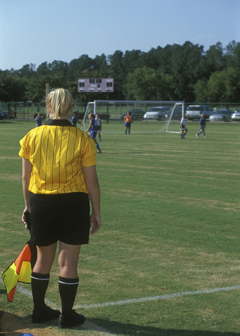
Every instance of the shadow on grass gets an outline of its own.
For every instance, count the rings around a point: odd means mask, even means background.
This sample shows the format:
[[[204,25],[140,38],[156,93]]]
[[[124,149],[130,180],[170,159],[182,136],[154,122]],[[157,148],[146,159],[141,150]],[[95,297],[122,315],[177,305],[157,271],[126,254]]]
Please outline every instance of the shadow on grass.
[[[138,336],[140,335],[145,336],[149,335],[154,336],[240,336],[240,333],[230,332],[205,331],[201,330],[187,330],[165,329],[148,326],[135,325],[135,324],[122,323],[113,321],[109,321],[101,319],[91,319],[90,321],[95,325],[102,326],[108,332],[114,335],[125,335]]]
[[[199,330],[187,330],[165,329],[155,327],[147,326],[143,326],[135,324],[115,322],[104,319],[91,319],[87,320],[85,324],[81,326],[72,329],[76,331],[78,330],[85,331],[100,331],[104,334],[110,333],[114,335],[125,335],[138,336],[140,335],[145,336],[149,335],[156,336],[240,336],[240,333],[230,332],[207,331]],[[49,330],[49,326],[58,329],[57,324],[57,320],[52,321],[41,324],[33,324],[31,321],[31,315],[20,317],[14,314],[4,312],[0,310],[0,335],[4,336],[11,334],[11,336],[19,336],[19,332],[26,332],[39,330],[43,329],[42,333],[43,332],[45,336],[51,335],[51,327]],[[71,329],[65,329],[67,336]],[[103,329],[107,330],[104,333]]]
[[[57,329],[58,320],[53,320],[55,321],[48,322],[41,324],[33,324],[32,322],[31,315],[24,316],[22,317],[16,314],[11,313],[2,311],[0,309],[0,335],[3,336],[9,336],[7,335],[15,336],[19,336],[24,334],[25,333],[29,333],[33,335],[37,332],[38,332],[38,336],[41,331],[41,335],[48,336],[52,336],[52,328],[49,328],[50,326]]]

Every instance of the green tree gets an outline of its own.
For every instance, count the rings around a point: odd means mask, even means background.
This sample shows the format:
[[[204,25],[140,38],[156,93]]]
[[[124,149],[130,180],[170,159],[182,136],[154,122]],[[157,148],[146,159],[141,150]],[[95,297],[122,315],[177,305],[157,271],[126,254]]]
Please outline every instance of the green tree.
[[[208,81],[204,79],[200,80],[199,79],[195,85],[194,83],[194,88],[195,100],[199,102],[207,102],[208,100]]]
[[[2,73],[4,74],[0,74],[0,101],[4,102],[23,101],[23,100],[25,93],[25,89],[26,79],[23,79],[16,75],[10,75],[6,73]]]
[[[24,65],[21,69],[16,72],[20,75],[19,76],[27,78],[31,78],[35,77],[37,73],[36,69],[36,65],[31,63],[31,64]]]
[[[208,50],[206,52],[206,66],[208,74],[208,78],[209,78],[211,74],[217,71],[221,71],[224,67],[225,66],[224,57],[224,50],[222,45],[223,44],[219,42],[214,45],[210,46]]]
[[[126,71],[124,66],[123,57],[123,52],[119,50],[118,50],[112,55],[108,56],[109,63],[110,63],[109,67],[111,72],[114,79],[114,85],[115,95],[116,95],[118,99],[124,99],[124,95],[123,94],[126,76]]]
[[[238,102],[240,94],[240,73],[233,68],[231,67],[224,70],[215,72],[210,76],[209,81],[199,81],[194,85],[196,95],[196,99],[200,101],[219,102]]]
[[[171,57],[171,74],[173,79],[174,93],[174,100],[180,100],[193,101],[195,100],[194,89],[194,85],[199,78],[202,78],[203,74],[202,72],[203,68],[201,62],[203,54],[203,46],[194,45],[190,42],[185,42],[183,46],[175,45],[174,50]]]
[[[138,68],[132,73],[127,76],[127,82],[126,86],[127,96],[128,99],[145,100],[163,100],[168,99],[170,95],[171,79],[169,75],[162,74],[155,71],[154,69],[145,66],[142,68]]]
[[[92,68],[93,70],[97,70],[106,71],[108,67],[107,60],[107,58],[105,54],[103,54],[100,56],[96,55],[92,62],[93,63]]]
[[[48,74],[50,69],[49,70],[49,66],[48,62],[44,62],[42,63],[38,66],[37,71],[38,76],[44,76]]]
[[[60,61],[56,61],[56,60],[49,64],[49,70],[48,74],[52,76],[60,76],[67,80],[68,67],[68,63]]]
[[[67,77],[68,81],[77,81],[78,78],[82,78],[82,75],[83,71],[87,71],[87,70],[91,69],[92,65],[93,65],[93,61],[88,55],[84,54],[77,59],[72,60],[69,64]]]

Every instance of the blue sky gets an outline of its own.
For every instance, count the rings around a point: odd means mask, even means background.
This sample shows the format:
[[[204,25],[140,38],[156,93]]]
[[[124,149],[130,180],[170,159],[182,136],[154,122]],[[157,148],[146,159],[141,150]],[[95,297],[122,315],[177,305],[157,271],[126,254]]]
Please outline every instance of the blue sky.
[[[151,49],[159,46],[164,47],[168,44],[182,44],[187,41],[204,46],[205,52],[212,45],[221,42],[224,47],[233,40],[240,43],[240,0],[107,0],[20,0],[0,0],[0,70],[12,69],[18,70],[27,64],[33,63],[37,67],[46,60],[49,64],[55,60],[67,62],[86,54],[93,58],[97,55],[111,55],[117,50],[123,51],[137,49],[147,52]]]

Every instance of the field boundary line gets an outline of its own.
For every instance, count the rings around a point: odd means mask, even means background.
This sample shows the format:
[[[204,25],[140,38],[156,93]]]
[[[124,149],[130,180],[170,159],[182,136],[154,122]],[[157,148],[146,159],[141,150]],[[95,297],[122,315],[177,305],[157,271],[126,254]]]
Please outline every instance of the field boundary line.
[[[148,297],[131,299],[121,300],[113,302],[109,302],[96,304],[83,305],[75,306],[76,309],[80,308],[87,309],[103,307],[119,305],[122,305],[134,303],[145,302],[150,301],[165,300],[187,296],[201,294],[209,294],[217,292],[226,291],[228,291],[240,289],[240,284],[235,286],[218,288],[210,289],[195,291],[191,291],[181,292],[170,294],[162,295],[160,296]]]
[[[85,309],[98,308],[110,306],[124,305],[129,304],[143,302],[155,301],[162,300],[167,300],[187,296],[204,294],[208,294],[220,292],[236,290],[240,289],[240,285],[236,285],[234,286],[224,287],[209,289],[193,291],[178,292],[176,293],[162,295],[158,296],[138,298],[122,300],[95,304],[83,305],[75,305],[73,309],[80,309],[78,308]],[[82,327],[86,330],[91,330],[99,331],[101,335],[112,336],[116,336],[99,326],[94,324],[90,321],[86,321],[85,326]],[[26,289],[21,286],[17,286],[16,290],[30,298],[32,298],[32,294],[30,290]],[[48,300],[45,300],[47,304],[56,309],[61,309],[60,307],[53,303]],[[0,279],[1,282],[3,283],[2,279]]]
[[[102,303],[85,305],[74,305],[74,309],[80,309],[78,308],[87,309],[103,307],[111,306],[122,305],[141,302],[154,301],[161,300],[165,300],[182,297],[187,296],[203,294],[208,294],[225,291],[229,291],[236,290],[240,289],[240,285],[236,285],[234,286],[224,287],[209,289],[193,291],[178,292],[176,293],[168,294],[157,296],[150,297],[136,298]],[[32,298],[32,294],[30,290],[26,289],[21,286],[17,286],[16,289],[21,293],[31,298]],[[52,308],[59,309],[60,311],[60,307],[46,299],[47,300],[45,300],[47,304],[51,305]],[[2,279],[0,279],[1,282],[3,283]]]

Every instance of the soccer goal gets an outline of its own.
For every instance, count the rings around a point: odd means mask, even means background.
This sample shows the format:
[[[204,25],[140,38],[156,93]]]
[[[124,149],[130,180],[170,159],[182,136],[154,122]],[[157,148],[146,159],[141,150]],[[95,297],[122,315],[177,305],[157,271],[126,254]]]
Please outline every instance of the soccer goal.
[[[184,113],[185,107],[184,101],[145,101],[111,100],[96,100],[93,102],[89,102],[86,109],[83,120],[83,129],[85,130],[88,125],[88,114],[99,114],[101,119],[113,124],[120,123],[118,122],[124,123],[124,118],[128,111],[130,111],[134,121],[134,125],[131,132],[134,133],[162,132],[175,133],[180,133],[180,121]],[[115,131],[110,133],[116,133]]]

